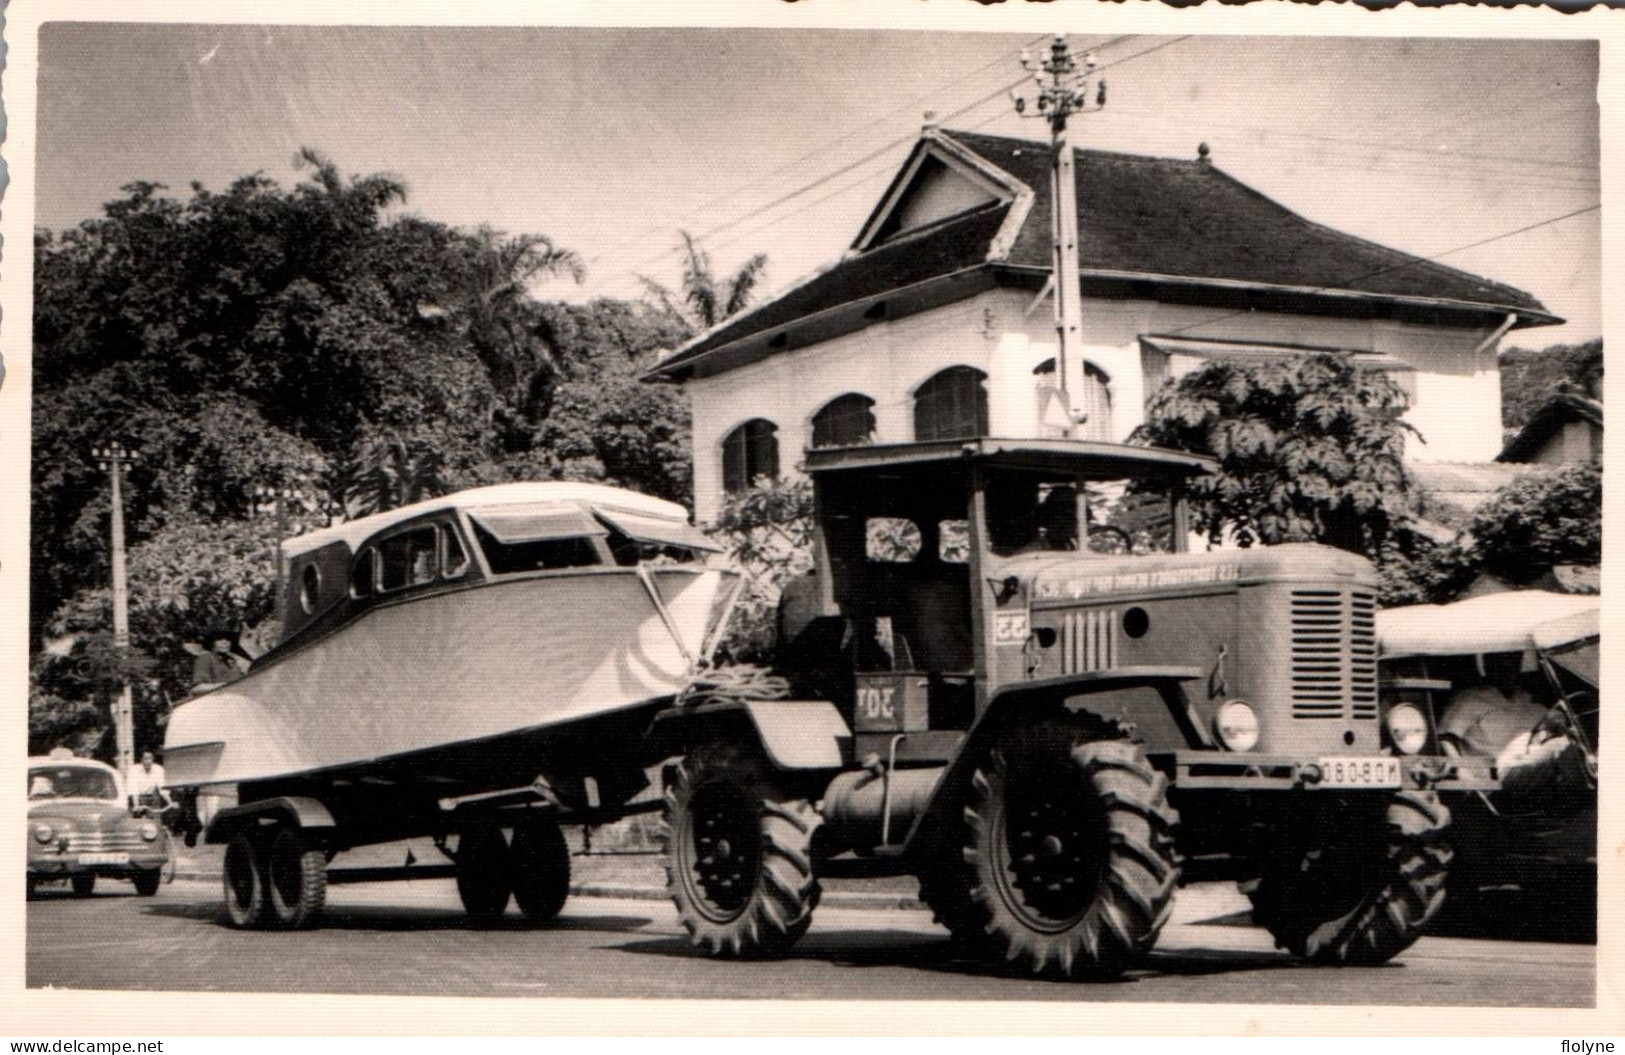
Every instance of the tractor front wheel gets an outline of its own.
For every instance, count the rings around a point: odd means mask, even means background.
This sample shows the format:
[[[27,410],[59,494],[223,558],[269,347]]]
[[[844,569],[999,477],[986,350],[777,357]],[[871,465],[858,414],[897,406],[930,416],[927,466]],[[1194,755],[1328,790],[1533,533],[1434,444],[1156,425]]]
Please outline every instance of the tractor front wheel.
[[[1169,915],[1179,872],[1172,848],[1177,815],[1166,803],[1166,779],[1150,766],[1138,746],[1123,740],[1080,742],[1084,733],[1062,722],[1018,731],[1004,737],[974,774],[965,809],[965,841],[959,875],[964,895],[933,879],[931,904],[962,937],[985,952],[1040,974],[1105,977],[1117,974],[1150,950]]]
[[[809,802],[784,791],[765,762],[749,751],[728,747],[701,748],[683,760],[665,797],[664,833],[668,891],[693,942],[716,956],[769,956],[784,953],[808,928],[821,891],[812,869],[812,836],[819,819]]]
[[[1371,965],[1385,963],[1412,944],[1443,904],[1451,849],[1444,836],[1451,815],[1434,792],[1405,791],[1390,799],[1379,826],[1346,818],[1287,839],[1272,853],[1262,876],[1242,886],[1252,901],[1254,920],[1269,930],[1279,947],[1316,963]],[[1324,840],[1327,831],[1344,836],[1333,843]]]

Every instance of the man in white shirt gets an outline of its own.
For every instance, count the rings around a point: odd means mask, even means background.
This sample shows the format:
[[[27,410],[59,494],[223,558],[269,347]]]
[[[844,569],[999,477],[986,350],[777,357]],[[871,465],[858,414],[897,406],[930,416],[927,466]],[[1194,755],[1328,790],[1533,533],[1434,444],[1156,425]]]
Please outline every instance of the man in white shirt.
[[[166,809],[172,804],[163,789],[165,776],[163,767],[155,763],[153,752],[149,750],[143,752],[140,765],[132,769],[128,777],[128,793],[134,805],[149,807],[157,812]]]

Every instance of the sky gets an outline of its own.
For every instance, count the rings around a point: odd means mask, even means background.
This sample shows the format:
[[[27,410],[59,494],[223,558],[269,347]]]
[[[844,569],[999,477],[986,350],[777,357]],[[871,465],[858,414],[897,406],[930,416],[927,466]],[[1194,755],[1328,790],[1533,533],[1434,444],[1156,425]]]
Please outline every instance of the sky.
[[[392,172],[409,186],[408,211],[454,225],[543,234],[584,257],[589,277],[579,288],[560,278],[535,290],[542,297],[638,296],[642,276],[677,286],[679,229],[696,233],[722,271],[759,251],[768,254],[770,292],[840,257],[904,158],[930,108],[946,127],[1045,139],[1045,125],[1016,116],[1005,89],[1020,79],[1019,49],[1046,41],[1036,34],[780,29],[287,27],[54,23],[41,29],[36,225],[61,230],[93,216],[131,180],[158,180],[184,198],[193,180],[216,190],[254,170],[290,185],[302,178],[292,160],[302,145],[322,150],[347,173]],[[1568,324],[1515,334],[1510,342],[1538,346],[1600,335],[1600,218],[1598,177],[1597,50],[1592,42],[1394,38],[1073,36],[1077,50],[1095,48],[1110,88],[1106,110],[1077,119],[1079,146],[1187,158],[1205,141],[1219,168],[1314,221],[1531,291]]]

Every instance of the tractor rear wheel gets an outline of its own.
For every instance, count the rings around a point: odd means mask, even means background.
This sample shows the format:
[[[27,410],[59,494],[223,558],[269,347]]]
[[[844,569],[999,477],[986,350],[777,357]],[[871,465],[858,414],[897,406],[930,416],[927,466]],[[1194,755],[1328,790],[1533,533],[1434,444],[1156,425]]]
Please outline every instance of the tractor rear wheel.
[[[285,827],[272,840],[266,856],[266,885],[269,907],[268,922],[279,929],[301,929],[311,926],[324,909],[326,892],[326,855],[322,849],[311,846],[301,832]]]
[[[260,926],[264,922],[267,911],[265,884],[261,866],[260,854],[254,842],[245,834],[239,834],[230,841],[225,852],[222,872],[224,899],[228,917],[232,926],[240,929]]]
[[[683,759],[665,796],[664,833],[668,891],[693,942],[715,956],[769,956],[784,953],[808,928],[821,891],[812,870],[812,837],[819,820],[809,801],[784,791],[767,764],[755,754],[735,747],[704,747]]]
[[[514,886],[512,854],[501,830],[495,827],[481,826],[468,829],[460,835],[455,864],[456,885],[463,905],[469,915],[478,920],[493,920],[501,917],[506,910]]]
[[[1434,792],[1404,791],[1390,799],[1379,824],[1328,823],[1289,838],[1271,857],[1261,877],[1242,885],[1252,902],[1254,920],[1270,931],[1279,947],[1313,962],[1371,966],[1386,962],[1412,944],[1443,904],[1451,849],[1444,836],[1451,815]],[[1328,830],[1345,836],[1340,842],[1323,841]]]
[[[974,774],[965,809],[965,838],[959,875],[966,903],[962,912],[957,892],[948,892],[948,902],[932,902],[953,928],[981,950],[1041,974],[1115,976],[1150,950],[1169,915],[1178,876],[1172,841],[1178,815],[1166,803],[1167,780],[1154,770],[1136,745],[1124,740],[1081,742],[1084,732],[1063,722],[1008,733]]]
[[[570,852],[564,834],[558,825],[550,820],[516,827],[511,848],[513,863],[513,896],[520,910],[530,920],[541,921],[553,918],[560,912],[568,897],[571,868]]]

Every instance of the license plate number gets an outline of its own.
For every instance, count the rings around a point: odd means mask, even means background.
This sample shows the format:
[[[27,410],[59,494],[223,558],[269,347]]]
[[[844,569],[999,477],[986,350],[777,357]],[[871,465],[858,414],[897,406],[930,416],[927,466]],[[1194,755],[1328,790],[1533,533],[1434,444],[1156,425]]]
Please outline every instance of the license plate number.
[[[78,856],[79,863],[83,865],[119,865],[128,864],[129,856],[127,852],[101,852],[99,853],[83,853]]]
[[[1319,761],[1323,779],[1315,786],[1326,788],[1397,788],[1401,786],[1401,776],[1399,760],[1393,757],[1325,757]]]

